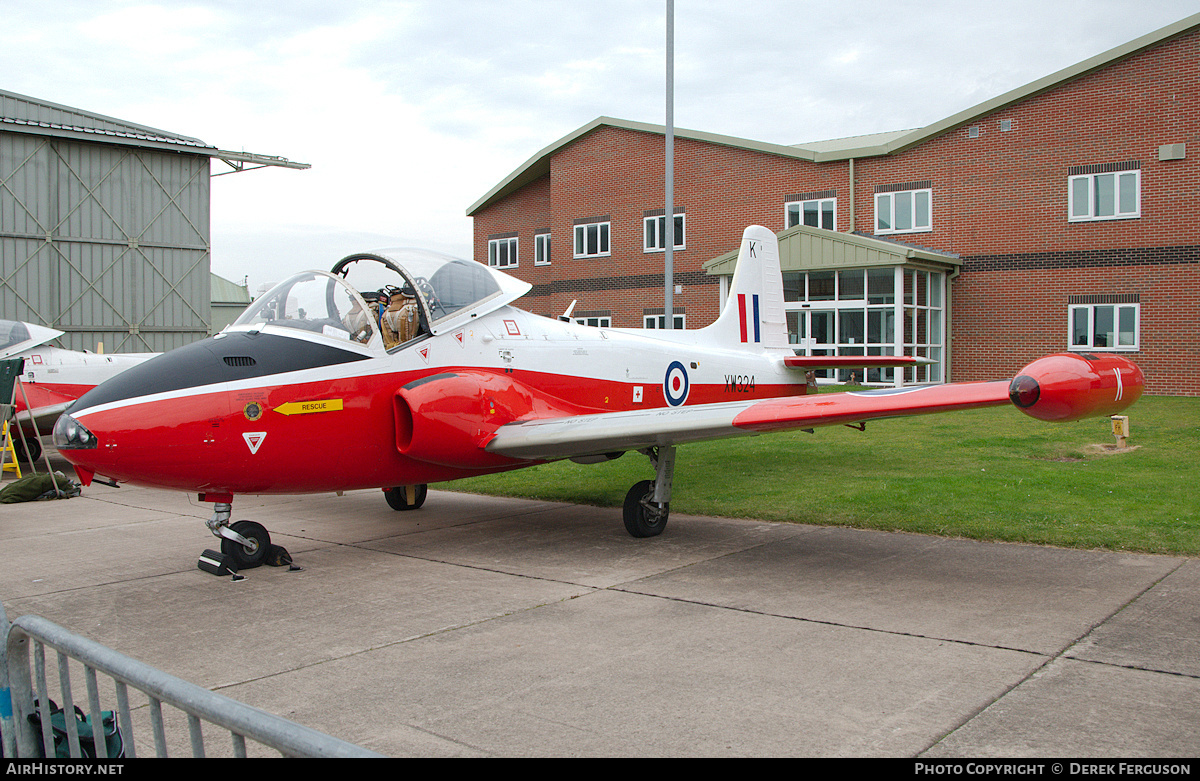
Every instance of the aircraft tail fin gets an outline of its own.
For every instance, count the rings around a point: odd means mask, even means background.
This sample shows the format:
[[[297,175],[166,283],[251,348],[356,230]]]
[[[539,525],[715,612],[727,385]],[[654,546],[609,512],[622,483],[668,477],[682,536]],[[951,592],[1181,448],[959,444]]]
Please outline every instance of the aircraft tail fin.
[[[718,319],[706,329],[711,339],[719,344],[752,348],[788,349],[788,339],[778,241],[775,234],[765,227],[751,225],[744,230],[738,258],[727,301]]]

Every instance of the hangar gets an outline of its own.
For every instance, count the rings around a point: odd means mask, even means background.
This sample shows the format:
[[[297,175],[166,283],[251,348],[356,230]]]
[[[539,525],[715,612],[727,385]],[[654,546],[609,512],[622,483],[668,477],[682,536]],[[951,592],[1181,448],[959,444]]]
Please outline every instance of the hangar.
[[[210,225],[210,160],[224,161],[233,172],[266,166],[309,168],[279,157],[223,151],[196,139],[0,90],[0,312],[6,318],[50,326],[65,332],[63,346],[75,350],[93,349],[101,342],[109,352],[162,352],[206,337],[213,330]]]
[[[795,145],[781,145],[690,130],[675,130],[675,212],[669,229],[663,207],[664,126],[600,117],[541,150],[467,208],[474,223],[474,255],[535,285],[527,305],[540,314],[557,316],[576,298],[575,318],[597,325],[655,328],[664,318],[662,256],[668,234],[674,239],[674,323],[699,328],[716,318],[721,275],[731,270],[719,259],[734,247],[747,224],[770,226],[789,244],[825,250],[794,261],[808,292],[790,302],[795,348],[848,354],[902,346],[941,362],[928,377],[894,375],[879,382],[991,380],[1006,377],[1041,354],[1066,351],[1119,352],[1132,358],[1146,371],[1150,393],[1193,395],[1200,342],[1192,325],[1200,303],[1200,93],[1200,13],[922,128]],[[912,304],[912,325],[906,305],[872,303],[868,288],[889,255],[893,295],[919,297],[923,280],[941,297],[940,334],[931,332],[933,306]],[[896,336],[867,335],[872,316],[880,323],[891,305]],[[875,261],[848,269],[837,259],[874,249]],[[815,327],[806,309],[827,311]]]

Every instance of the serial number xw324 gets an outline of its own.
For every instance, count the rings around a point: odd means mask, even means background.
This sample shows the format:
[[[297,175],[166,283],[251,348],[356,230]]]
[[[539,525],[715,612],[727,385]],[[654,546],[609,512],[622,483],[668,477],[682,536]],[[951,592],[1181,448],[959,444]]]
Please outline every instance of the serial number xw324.
[[[755,387],[755,375],[724,375],[725,379],[725,385],[724,392],[743,393],[749,393],[753,391]]]

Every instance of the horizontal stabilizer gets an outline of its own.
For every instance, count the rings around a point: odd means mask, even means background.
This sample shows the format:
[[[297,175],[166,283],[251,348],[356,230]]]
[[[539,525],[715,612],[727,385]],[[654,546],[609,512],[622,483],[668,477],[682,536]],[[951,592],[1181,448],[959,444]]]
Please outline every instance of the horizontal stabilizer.
[[[784,358],[784,364],[787,368],[802,370],[812,370],[836,368],[843,368],[848,369],[862,367],[903,367],[927,365],[931,365],[936,362],[932,359],[910,356],[793,356]]]

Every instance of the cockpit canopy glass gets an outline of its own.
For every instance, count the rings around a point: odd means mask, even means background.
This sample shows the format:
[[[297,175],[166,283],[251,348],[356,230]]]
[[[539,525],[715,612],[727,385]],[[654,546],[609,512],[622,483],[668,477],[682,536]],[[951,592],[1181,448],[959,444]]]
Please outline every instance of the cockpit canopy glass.
[[[421,250],[389,250],[348,256],[336,264],[330,273],[306,271],[282,282],[251,305],[233,326],[265,325],[299,329],[374,346],[378,344],[389,350],[431,333],[435,335],[511,301],[528,290],[529,285],[496,272],[479,263]]]
[[[8,358],[24,351],[47,343],[54,339],[63,336],[63,332],[49,327],[18,321],[0,319],[0,358]]]
[[[0,351],[4,350],[30,340],[32,338],[28,329],[24,323],[19,321],[0,320]]]
[[[416,250],[387,250],[382,252],[347,257],[334,266],[333,273],[342,276],[368,299],[367,291],[376,288],[383,291],[396,282],[387,275],[400,275],[421,302],[431,324],[435,327],[445,319],[472,308],[500,294],[501,289],[492,271],[481,264],[431,252]]]
[[[263,325],[290,328],[317,333],[334,338],[369,343],[376,334],[370,318],[353,316],[364,311],[365,305],[359,294],[339,279],[325,272],[302,272],[277,285],[254,302],[235,322],[234,326]]]
[[[429,285],[435,293],[436,304],[438,311],[434,313],[435,319],[455,314],[471,307],[499,293],[500,288],[487,269],[478,263],[462,260],[456,260],[439,267],[428,279]],[[435,301],[430,300],[431,307]]]

